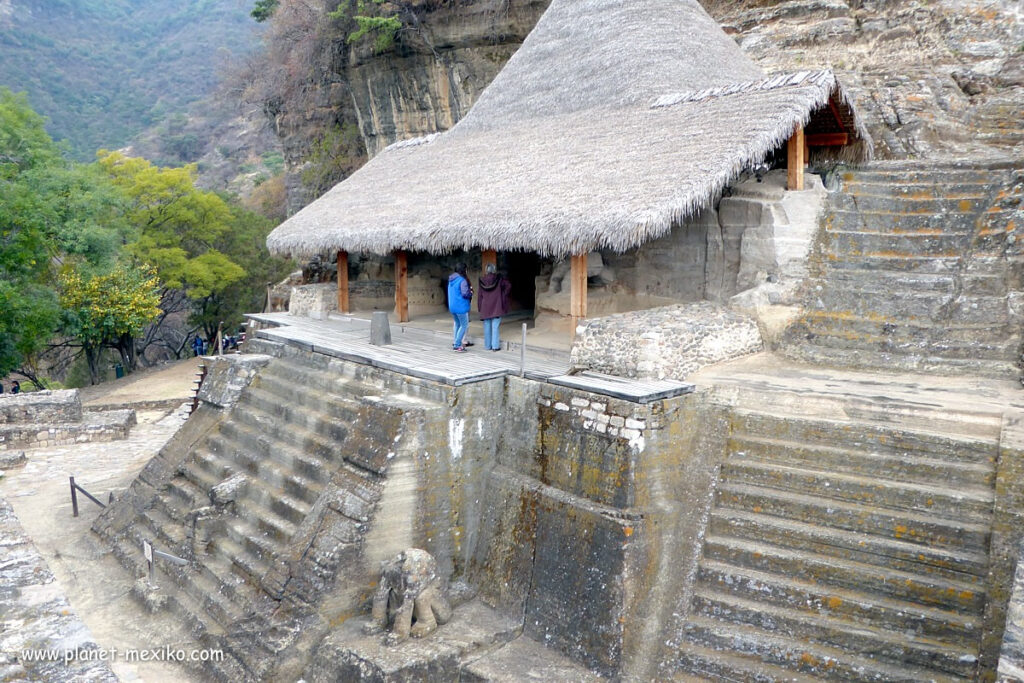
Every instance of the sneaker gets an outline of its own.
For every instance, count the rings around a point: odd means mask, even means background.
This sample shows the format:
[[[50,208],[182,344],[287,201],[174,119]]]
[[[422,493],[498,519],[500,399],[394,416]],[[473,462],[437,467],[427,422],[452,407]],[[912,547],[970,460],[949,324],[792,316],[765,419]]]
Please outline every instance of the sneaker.
[[[471,341],[465,341],[463,345],[465,347],[475,346],[473,345],[475,344]]]
[[[463,347],[459,347],[452,349],[456,352],[462,353],[466,352],[466,349],[463,345]]]

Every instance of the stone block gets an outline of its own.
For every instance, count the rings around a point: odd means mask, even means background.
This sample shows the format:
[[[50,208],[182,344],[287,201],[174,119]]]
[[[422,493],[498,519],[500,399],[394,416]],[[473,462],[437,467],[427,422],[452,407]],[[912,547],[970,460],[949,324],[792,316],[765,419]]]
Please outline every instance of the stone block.
[[[38,424],[79,422],[82,417],[82,407],[77,389],[68,390],[31,392],[16,394],[0,394],[0,424],[34,423]]]
[[[337,283],[325,283],[292,287],[289,302],[289,315],[302,316],[320,320],[326,319],[329,314],[337,310]]]
[[[392,341],[390,326],[387,313],[383,311],[374,311],[371,318],[370,343],[376,346],[390,345]]]
[[[200,401],[221,408],[230,408],[238,401],[242,392],[256,376],[259,370],[271,361],[273,357],[259,354],[233,354],[224,356],[217,356],[207,361],[207,373],[198,393]]]

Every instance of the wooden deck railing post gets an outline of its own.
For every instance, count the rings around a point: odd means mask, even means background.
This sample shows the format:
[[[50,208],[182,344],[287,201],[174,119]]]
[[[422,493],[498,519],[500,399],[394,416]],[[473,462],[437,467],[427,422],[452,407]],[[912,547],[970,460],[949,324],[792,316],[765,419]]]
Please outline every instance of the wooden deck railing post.
[[[587,252],[571,256],[570,287],[571,338],[575,339],[576,329],[580,321],[586,318],[587,314]]]
[[[804,190],[804,185],[805,149],[804,130],[802,126],[797,125],[792,136],[788,139],[787,160],[787,190]]]
[[[337,253],[337,305],[339,313],[350,313],[349,302],[348,262],[348,252],[340,250]]]
[[[395,313],[399,322],[409,322],[408,295],[408,276],[407,253],[403,250],[399,250],[395,252],[395,275],[396,281],[395,298],[396,302]]]

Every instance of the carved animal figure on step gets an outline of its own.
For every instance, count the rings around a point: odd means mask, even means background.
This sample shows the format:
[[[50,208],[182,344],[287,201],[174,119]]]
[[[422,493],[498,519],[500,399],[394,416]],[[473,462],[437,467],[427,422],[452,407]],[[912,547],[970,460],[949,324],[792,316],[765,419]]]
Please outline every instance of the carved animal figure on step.
[[[381,580],[373,598],[372,621],[363,628],[366,634],[375,634],[391,627],[385,643],[392,645],[408,637],[422,637],[434,631],[438,624],[446,624],[451,616],[451,608],[445,595],[437,569],[437,563],[429,552],[419,549],[410,549],[400,553],[393,559],[382,563]]]

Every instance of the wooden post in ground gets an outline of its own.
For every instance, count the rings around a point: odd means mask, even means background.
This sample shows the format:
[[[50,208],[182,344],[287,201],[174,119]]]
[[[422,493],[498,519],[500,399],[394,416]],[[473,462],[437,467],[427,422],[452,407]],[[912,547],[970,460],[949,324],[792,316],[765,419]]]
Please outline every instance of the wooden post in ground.
[[[348,262],[348,252],[339,250],[337,254],[337,306],[339,313],[350,313],[349,302]]]
[[[570,288],[571,339],[575,338],[577,324],[587,316],[587,253],[571,255]]]
[[[481,252],[481,274],[486,273],[487,265],[490,264],[496,267],[497,263],[497,255],[495,250],[488,249]]]
[[[804,184],[803,180],[805,161],[805,151],[804,130],[802,126],[798,125],[795,129],[793,135],[788,139],[787,172],[787,190],[804,190]]]
[[[409,322],[408,295],[408,276],[407,253],[403,250],[399,250],[395,252],[395,276],[396,280],[395,299],[396,303],[395,312],[399,322]]]

